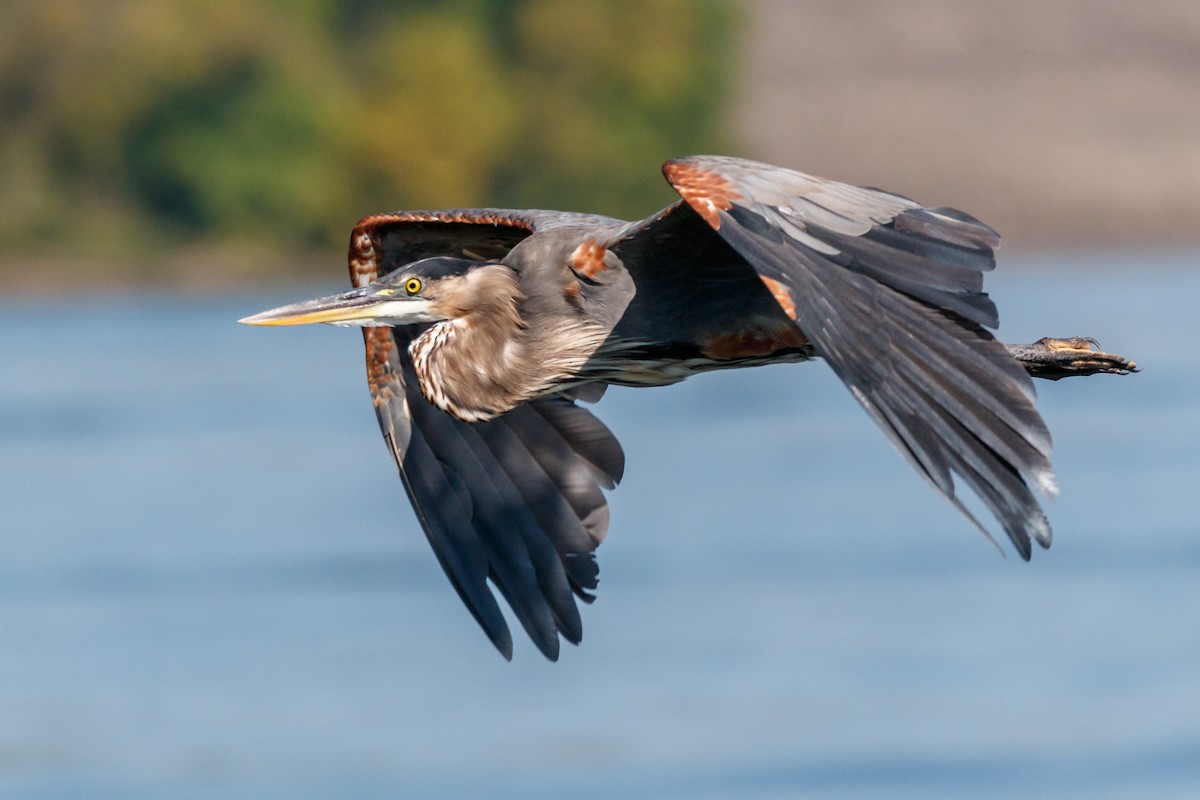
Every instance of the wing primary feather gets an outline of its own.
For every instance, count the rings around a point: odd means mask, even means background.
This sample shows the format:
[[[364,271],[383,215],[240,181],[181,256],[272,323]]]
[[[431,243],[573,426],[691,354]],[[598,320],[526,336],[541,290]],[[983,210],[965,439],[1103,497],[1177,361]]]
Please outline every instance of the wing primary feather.
[[[540,444],[532,447],[515,434],[508,426],[488,426],[481,434],[537,521],[546,540],[552,545],[558,561],[554,567],[564,573],[572,592],[589,602],[595,597],[585,591],[595,588],[598,571],[593,552],[597,543],[591,537],[552,476],[548,474],[534,451],[543,449]],[[577,610],[569,599],[556,596],[552,607],[566,638],[577,645],[582,637],[582,629]],[[557,580],[545,589],[557,592]]]
[[[988,376],[957,352],[947,350],[951,340],[935,336],[900,315],[893,315],[889,321],[913,339],[913,344],[906,347],[902,343],[894,349],[899,362],[917,384],[926,386],[942,405],[952,410],[957,418],[974,422],[970,429],[982,431],[982,436],[992,448],[1002,453],[1013,463],[1028,465],[1031,469],[1030,478],[1038,470],[1049,469],[1050,434],[1039,418],[1023,418],[1013,408],[1027,398],[1020,383],[1013,381],[1007,385],[1001,380],[993,382],[993,391],[984,391],[982,383]],[[992,369],[1002,374],[1003,364],[996,364]],[[1007,441],[1015,437],[1017,442]]]
[[[578,644],[582,637],[582,624],[565,569],[554,540],[566,533],[561,526],[578,525],[578,521],[553,514],[554,493],[544,490],[553,486],[544,475],[532,474],[538,465],[529,458],[521,458],[524,447],[503,425],[477,425],[465,429],[464,438],[480,460],[480,467],[491,477],[493,486],[504,508],[518,524],[511,531],[519,534],[526,550],[526,559],[533,567],[535,584],[525,584],[525,590],[541,596],[555,620],[555,638],[560,631],[571,643]],[[484,467],[484,460],[494,460],[497,470]],[[538,491],[538,478],[542,490]]]
[[[624,453],[618,441],[607,426],[588,411],[560,397],[552,396],[531,405],[564,440],[575,453],[596,471],[597,478],[606,489],[613,489],[623,476],[625,464]]]
[[[540,415],[524,417],[519,421],[524,432],[523,439],[541,442],[561,440],[564,448],[538,447],[537,457],[549,474],[553,476],[560,491],[569,502],[591,538],[598,544],[605,539],[609,521],[608,507],[601,487],[613,482],[607,473],[599,473],[598,468],[586,459],[572,459],[569,453],[573,450],[571,441],[564,433],[553,425],[552,420],[558,418],[541,416],[542,406],[535,404]],[[613,445],[619,447],[614,438]]]
[[[524,628],[542,652],[553,661],[558,657],[558,628],[548,602],[539,585],[537,571],[525,542],[531,522],[528,512],[520,507],[519,498],[504,497],[501,476],[491,474],[482,465],[471,441],[476,435],[467,423],[459,423],[430,405],[413,409],[414,421],[420,427],[431,418],[438,414],[453,424],[439,426],[436,445],[443,458],[452,460],[470,490],[473,503],[471,523],[487,556],[492,581],[505,597]]]
[[[972,249],[993,250],[999,247],[1001,238],[998,232],[970,215],[953,208],[942,207],[910,209],[897,216],[894,222],[896,229],[912,232],[928,238],[941,240],[950,244]],[[987,269],[995,268],[993,260]]]
[[[922,392],[921,388],[910,384],[907,388],[912,397],[924,399],[922,405],[931,410],[921,418],[940,433],[940,439],[943,443],[942,456],[981,499],[998,521],[1023,558],[1028,560],[1030,556],[1030,537],[1034,538],[1044,547],[1049,547],[1051,534],[1044,514],[1015,464],[991,446],[947,409]]]
[[[441,566],[462,600],[494,645],[508,661],[512,658],[513,644],[510,632],[494,596],[487,586],[489,568],[485,550],[474,531],[469,510],[463,509],[459,500],[448,496],[449,483],[441,463],[426,441],[422,431],[416,427],[402,462],[401,477],[411,503]]]
[[[614,437],[589,412],[562,398],[543,398],[485,423],[464,423],[431,406],[415,389],[416,378],[404,357],[413,434],[404,463],[407,489],[442,564],[465,602],[501,651],[511,655],[511,641],[486,582],[488,578],[509,604],[537,647],[551,660],[558,658],[558,634],[576,644],[582,639],[582,624],[573,595],[590,602],[598,578],[593,552],[607,528],[607,504],[597,481],[611,485],[623,468],[623,455]],[[455,485],[462,487],[458,503],[441,510],[437,501]],[[446,540],[447,535],[473,532],[470,542]],[[461,562],[474,555],[470,570]],[[437,442],[436,454],[425,437]],[[541,406],[552,408],[542,415]],[[443,517],[456,514],[453,522]]]

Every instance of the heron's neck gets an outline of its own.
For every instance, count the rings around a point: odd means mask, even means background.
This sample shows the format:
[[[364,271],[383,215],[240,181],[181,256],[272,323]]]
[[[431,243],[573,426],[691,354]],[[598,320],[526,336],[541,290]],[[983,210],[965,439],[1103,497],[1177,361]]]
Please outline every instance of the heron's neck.
[[[470,312],[434,325],[411,343],[410,352],[424,396],[442,410],[467,421],[480,421],[495,417],[534,397],[544,394],[574,375],[604,338],[602,332],[586,335],[563,335],[571,320],[557,320],[534,330],[526,324],[521,315],[522,296],[515,277],[507,269],[494,275],[490,285],[476,296],[487,298],[471,306]]]

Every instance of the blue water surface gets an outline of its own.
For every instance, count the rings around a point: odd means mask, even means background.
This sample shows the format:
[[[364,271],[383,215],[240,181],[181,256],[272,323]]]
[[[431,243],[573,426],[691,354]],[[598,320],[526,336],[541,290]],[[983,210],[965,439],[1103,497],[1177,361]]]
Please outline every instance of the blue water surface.
[[[585,642],[551,665],[521,636],[511,665],[494,652],[444,578],[409,509],[366,398],[359,333],[326,327],[267,330],[234,325],[239,316],[339,286],[281,286],[247,296],[193,297],[153,294],[3,300],[0,312],[0,796],[19,798],[931,798],[1200,798],[1200,349],[1200,258],[1187,255],[1048,258],[1014,262],[989,279],[1009,342],[1086,333],[1140,361],[1141,375],[1039,384],[1041,408],[1054,434],[1062,496],[1050,506],[1056,545],[1027,563],[998,553],[914,474],[821,363],[705,376],[666,390],[611,390],[595,410],[621,437],[629,458],[625,481],[615,494],[598,602],[584,610]]]

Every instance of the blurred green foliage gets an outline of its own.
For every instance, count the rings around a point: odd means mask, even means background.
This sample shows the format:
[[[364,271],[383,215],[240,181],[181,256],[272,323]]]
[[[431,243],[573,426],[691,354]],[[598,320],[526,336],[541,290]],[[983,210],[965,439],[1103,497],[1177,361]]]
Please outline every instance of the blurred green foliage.
[[[721,148],[720,111],[725,98],[734,18],[730,3],[717,0],[463,0],[456,2],[357,0],[53,0],[11,0],[0,5],[0,250],[7,254],[61,252],[115,260],[185,246],[291,250],[339,248],[357,217],[388,209],[483,205],[564,207],[638,217],[672,199],[656,169],[666,157]]]

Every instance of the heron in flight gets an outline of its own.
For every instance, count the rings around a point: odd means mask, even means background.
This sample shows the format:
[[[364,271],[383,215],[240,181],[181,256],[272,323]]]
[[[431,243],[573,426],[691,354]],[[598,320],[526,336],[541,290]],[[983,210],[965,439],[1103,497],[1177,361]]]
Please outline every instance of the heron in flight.
[[[1137,369],[1131,361],[1100,351],[1090,339],[1043,339],[1031,345],[1003,345],[988,332],[999,324],[996,307],[983,289],[983,273],[994,268],[995,230],[952,208],[927,208],[897,194],[847,185],[748,160],[700,155],[667,162],[662,172],[682,199],[638,223],[589,214],[539,210],[469,209],[397,212],[366,217],[353,228],[348,252],[352,291],[271,310],[240,320],[257,326],[323,323],[364,328],[368,384],[379,422],[419,521],[452,585],[498,650],[511,659],[512,639],[489,579],[546,658],[558,659],[560,637],[577,644],[583,635],[576,598],[591,603],[599,574],[594,554],[610,524],[605,495],[622,478],[624,455],[614,435],[579,402],[597,400],[608,385],[661,386],[710,370],[824,359],[922,477],[987,535],[958,497],[955,477],[977,494],[1022,557],[1029,559],[1032,541],[1048,548],[1052,531],[1033,491],[1054,495],[1050,434],[1035,408],[1031,375],[1049,378]]]

